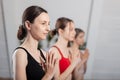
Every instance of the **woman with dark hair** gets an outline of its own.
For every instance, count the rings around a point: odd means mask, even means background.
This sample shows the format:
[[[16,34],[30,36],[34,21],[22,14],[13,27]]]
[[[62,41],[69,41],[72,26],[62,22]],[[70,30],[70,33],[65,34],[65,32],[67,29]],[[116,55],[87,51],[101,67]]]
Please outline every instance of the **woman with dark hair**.
[[[79,46],[83,45],[84,43],[84,34],[85,34],[83,30],[78,28],[76,28],[75,31],[76,32],[74,40],[73,39],[72,43],[70,47],[70,51],[73,55],[77,55],[80,54],[80,58],[79,56],[80,62],[79,63],[75,68],[73,72],[73,78],[72,76],[73,80],[84,80],[84,75],[86,71],[87,63],[87,62],[89,55],[88,49],[85,50],[83,54],[82,52],[79,48]]]
[[[54,56],[53,52],[51,52],[48,54],[42,50],[37,48],[38,46],[38,42],[41,40],[45,39],[50,29],[49,23],[50,25],[50,23],[48,14],[46,10],[38,6],[29,6],[24,12],[22,18],[22,25],[20,25],[17,36],[19,40],[23,40],[23,42],[20,46],[16,48],[14,53],[13,56],[13,64],[14,80],[51,80],[53,77],[55,73],[57,63],[58,63]]]
[[[57,66],[55,77],[56,80],[70,80],[72,79],[72,75],[71,75],[73,70],[78,63],[79,61],[78,56],[79,58],[79,53],[78,55],[74,55],[73,57],[73,55],[69,53],[69,50],[67,46],[68,42],[68,41],[72,41],[74,39],[75,33],[74,26],[74,22],[70,19],[65,17],[61,17],[57,19],[56,23],[55,28],[51,33],[52,37],[53,36],[56,34],[58,34],[58,39],[56,43],[51,47],[49,51],[55,52],[54,53],[56,58],[58,58],[59,62],[59,64]]]

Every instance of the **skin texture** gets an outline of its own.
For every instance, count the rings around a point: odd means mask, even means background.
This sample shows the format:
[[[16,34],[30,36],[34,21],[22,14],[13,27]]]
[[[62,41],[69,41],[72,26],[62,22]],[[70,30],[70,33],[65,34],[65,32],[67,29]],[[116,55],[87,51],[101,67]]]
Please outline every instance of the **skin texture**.
[[[75,35],[74,24],[75,23],[72,22],[68,23],[64,30],[62,29],[58,29],[58,35],[59,33],[58,40],[54,45],[58,47],[59,47],[59,48],[61,51],[64,57],[69,58],[71,63],[69,67],[61,74],[60,75],[59,64],[57,66],[55,77],[56,80],[71,80],[72,76],[72,72],[75,67],[79,62],[79,55],[75,55],[69,54],[69,48],[67,47],[68,41],[72,41],[73,40]],[[51,47],[49,51],[53,51],[55,53],[55,57],[58,58],[59,61],[61,58],[61,56],[57,49],[55,47]]]
[[[71,51],[73,55],[77,55],[80,54],[80,58],[79,56],[80,62],[79,63],[75,68],[73,72],[73,80],[84,80],[84,75],[86,71],[87,65],[87,61],[89,56],[89,52],[87,48],[84,52],[83,54],[79,49],[79,46],[82,45],[83,45],[84,41],[84,32],[80,32],[82,33],[79,33],[77,37],[73,40],[73,43],[71,47],[70,48]]]
[[[30,21],[25,21],[25,25],[27,30],[27,35],[22,45],[19,46],[22,47],[26,49],[35,60],[39,63],[43,63],[44,61],[41,59],[39,58],[41,57],[40,52],[37,48],[38,44],[38,41],[45,39],[46,39],[46,36],[50,29],[49,23],[50,25],[50,23],[48,14],[43,12],[44,13],[42,13],[37,17],[35,19],[33,23],[28,22]],[[26,75],[26,67],[28,63],[27,59],[27,55],[25,51],[21,49],[18,49],[14,52],[13,57],[13,66],[14,80],[27,80]],[[49,52],[49,54],[43,51],[43,53],[46,58],[46,62],[45,67],[46,73],[42,79],[43,80],[51,80],[52,78],[55,74],[56,67],[58,63],[58,60],[54,57],[54,53],[53,52]]]

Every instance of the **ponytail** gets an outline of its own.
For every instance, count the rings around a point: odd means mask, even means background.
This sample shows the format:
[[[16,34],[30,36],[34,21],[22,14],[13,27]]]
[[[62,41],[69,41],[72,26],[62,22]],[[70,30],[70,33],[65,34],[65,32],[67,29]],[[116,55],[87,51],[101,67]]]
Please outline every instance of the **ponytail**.
[[[17,38],[20,40],[22,40],[26,37],[27,33],[27,32],[24,26],[22,25],[20,25],[19,28],[17,35]]]
[[[54,29],[50,31],[50,36],[53,37],[57,34],[57,30],[55,29]]]

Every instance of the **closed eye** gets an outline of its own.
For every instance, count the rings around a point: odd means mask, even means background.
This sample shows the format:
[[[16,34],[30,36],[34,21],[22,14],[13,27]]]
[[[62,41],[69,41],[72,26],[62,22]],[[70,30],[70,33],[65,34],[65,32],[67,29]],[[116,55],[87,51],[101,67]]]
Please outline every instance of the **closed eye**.
[[[42,23],[42,25],[45,25],[47,23]]]

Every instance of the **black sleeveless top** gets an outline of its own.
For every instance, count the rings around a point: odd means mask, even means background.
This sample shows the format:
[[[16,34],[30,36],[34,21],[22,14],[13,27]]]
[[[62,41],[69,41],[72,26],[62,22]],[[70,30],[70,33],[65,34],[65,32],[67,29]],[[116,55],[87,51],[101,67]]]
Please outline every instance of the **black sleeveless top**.
[[[26,49],[22,47],[19,47],[15,49],[22,49],[27,53],[27,57],[28,63],[26,67],[26,72],[27,80],[41,80],[45,74],[45,73],[42,67],[30,54]],[[40,54],[44,60],[46,60],[41,50],[39,49],[40,50]]]

